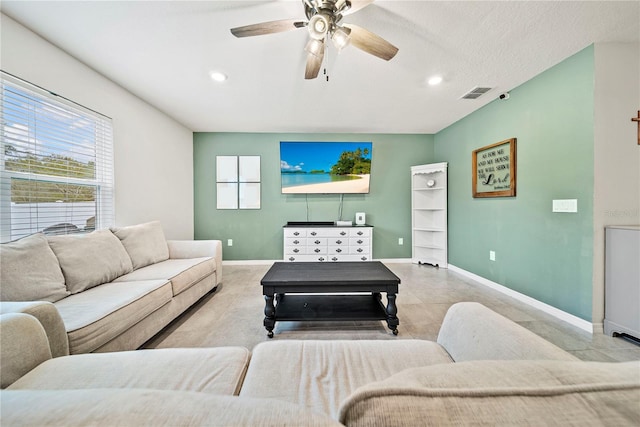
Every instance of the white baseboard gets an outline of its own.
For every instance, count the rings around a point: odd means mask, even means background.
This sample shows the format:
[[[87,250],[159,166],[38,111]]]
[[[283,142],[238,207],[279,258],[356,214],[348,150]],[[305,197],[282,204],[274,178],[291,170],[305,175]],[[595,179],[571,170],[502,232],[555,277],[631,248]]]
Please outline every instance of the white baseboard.
[[[274,263],[275,262],[280,262],[284,261],[281,259],[277,259],[279,260],[227,260],[222,262],[223,266],[226,265],[270,265]]]
[[[276,262],[282,262],[282,259],[278,259],[276,260],[224,260],[222,265],[270,265]],[[411,258],[392,258],[390,259],[375,259],[375,261],[380,261],[384,263],[411,263]]]
[[[553,316],[585,331],[592,334],[594,333],[594,324],[571,314],[565,312],[559,309],[518,292],[492,281],[462,269],[451,264],[449,264],[450,271],[456,272],[473,280],[481,284],[511,297]]]

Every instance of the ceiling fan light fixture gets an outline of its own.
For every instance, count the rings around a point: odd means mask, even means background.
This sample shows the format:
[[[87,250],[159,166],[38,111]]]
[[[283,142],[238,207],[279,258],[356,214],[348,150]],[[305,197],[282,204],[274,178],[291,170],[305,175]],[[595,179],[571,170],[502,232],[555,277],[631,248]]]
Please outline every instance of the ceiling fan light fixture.
[[[443,82],[443,77],[439,75],[434,75],[428,79],[428,84],[432,86],[434,86],[438,85]]]
[[[323,39],[326,35],[330,28],[330,24],[328,19],[325,15],[321,14],[316,14],[311,18],[307,27],[310,35],[314,39],[319,40]]]
[[[305,47],[305,51],[313,55],[318,57],[323,53],[322,51],[324,47],[324,43],[322,41],[315,39],[311,38],[307,43]]]
[[[344,48],[348,46],[351,40],[350,36],[351,30],[346,27],[337,27],[333,33],[332,40],[336,48],[340,51]]]
[[[223,82],[227,80],[228,76],[225,74],[221,72],[217,71],[212,71],[210,74],[210,76],[214,81],[219,82]]]

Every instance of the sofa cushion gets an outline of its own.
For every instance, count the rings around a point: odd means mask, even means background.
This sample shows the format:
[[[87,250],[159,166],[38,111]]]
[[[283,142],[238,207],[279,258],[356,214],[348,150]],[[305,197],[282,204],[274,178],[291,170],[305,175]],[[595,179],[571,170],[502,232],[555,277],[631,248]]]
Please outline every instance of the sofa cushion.
[[[50,359],[51,354],[47,337],[44,330],[38,320],[32,316],[21,313],[10,313],[0,315],[0,337],[1,341],[0,350],[0,388],[5,388],[42,363]]]
[[[112,228],[113,233],[120,239],[131,259],[134,270],[152,264],[169,259],[169,252],[164,233],[159,220],[147,223],[118,228]]]
[[[217,348],[192,348],[144,350],[109,353],[83,354],[56,358],[42,364],[12,384],[11,389],[80,389],[103,388],[141,388],[192,391],[231,395],[238,393],[250,358],[250,352],[244,347],[221,347]]]
[[[358,390],[344,402],[340,410],[339,420],[347,426],[484,425],[540,425],[607,426],[638,425],[640,421],[640,362],[612,363],[549,361],[477,361],[410,369],[377,383],[368,384]]]
[[[161,279],[170,280],[172,285],[173,294],[177,295],[189,288],[203,278],[215,272],[216,267],[214,258],[204,257],[203,258],[183,259],[171,259],[141,268],[116,279],[114,282]]]
[[[444,318],[436,341],[445,348],[455,362],[481,360],[555,360],[578,361],[576,357],[520,325],[477,302],[459,302],[449,308]]]
[[[0,280],[2,284],[0,288],[0,301],[44,301],[55,302],[69,295],[69,292],[65,286],[65,280],[56,256],[49,246],[46,238],[41,232],[13,242],[0,244]]]
[[[91,352],[116,337],[171,300],[172,294],[170,282],[166,280],[150,280],[144,281],[108,283],[68,297],[58,302],[54,303],[64,321],[68,333],[70,353],[74,354]]]
[[[234,396],[220,396],[196,392],[141,389],[114,390],[110,389],[90,389],[86,390],[0,390],[0,400],[3,424],[15,426],[138,426],[196,427],[261,426],[302,427],[341,426],[336,421],[319,414],[314,414],[294,405],[269,399],[245,399]]]
[[[65,325],[58,311],[53,303],[42,301],[34,301],[30,302],[0,302],[0,314],[11,313],[23,313],[35,317],[43,327],[46,334],[52,357],[64,356],[69,354],[68,338]]]
[[[53,236],[48,238],[49,244],[58,259],[64,275],[67,289],[73,294],[81,292],[93,287],[110,281],[133,270],[131,261],[126,251],[118,239],[108,230],[98,230],[91,233],[60,236]]]
[[[253,348],[251,362],[239,396],[250,397],[270,397],[301,405],[317,412],[322,412],[336,417],[341,402],[359,387],[368,383],[384,379],[407,368],[433,364],[450,363],[451,359],[445,350],[436,343],[423,340],[370,340],[342,341],[337,340],[325,341],[316,340],[302,341],[295,340],[260,343]]]

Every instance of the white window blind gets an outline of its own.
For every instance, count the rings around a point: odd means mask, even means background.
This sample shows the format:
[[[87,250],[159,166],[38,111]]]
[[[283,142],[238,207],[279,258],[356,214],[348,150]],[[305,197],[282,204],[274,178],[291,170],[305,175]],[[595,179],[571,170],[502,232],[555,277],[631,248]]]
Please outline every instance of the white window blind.
[[[113,188],[113,140],[111,119],[3,72],[1,79],[0,115],[2,128],[0,162],[0,237],[2,242],[10,241],[37,232],[48,234],[63,234],[85,232],[113,225],[114,217]]]

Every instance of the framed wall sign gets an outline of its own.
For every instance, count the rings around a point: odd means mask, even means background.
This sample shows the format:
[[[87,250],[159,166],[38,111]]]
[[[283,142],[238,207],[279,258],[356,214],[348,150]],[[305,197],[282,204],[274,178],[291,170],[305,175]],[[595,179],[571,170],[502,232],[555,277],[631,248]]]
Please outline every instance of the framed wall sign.
[[[512,197],[516,195],[516,138],[512,138],[497,143],[474,150],[472,156],[472,193],[474,198],[491,197]]]
[[[261,183],[260,156],[216,156],[216,181],[217,209],[261,209]]]

